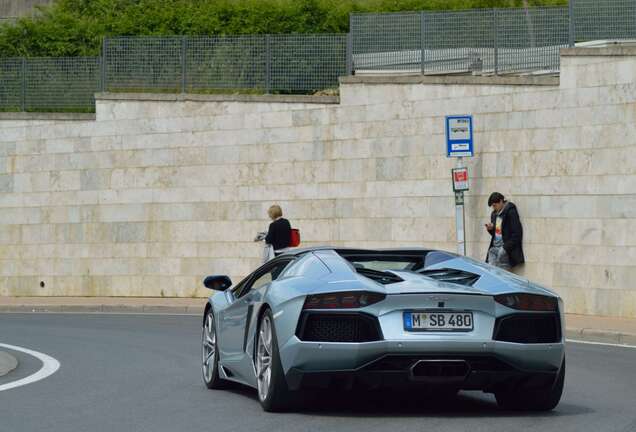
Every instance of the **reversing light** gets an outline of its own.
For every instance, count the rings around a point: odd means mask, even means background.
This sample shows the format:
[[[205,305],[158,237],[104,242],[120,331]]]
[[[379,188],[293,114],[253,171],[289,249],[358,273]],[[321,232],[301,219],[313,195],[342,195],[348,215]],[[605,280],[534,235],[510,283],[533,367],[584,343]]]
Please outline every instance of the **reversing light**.
[[[495,296],[494,298],[496,302],[513,309],[532,311],[557,311],[557,300],[556,298],[532,294],[505,294]]]
[[[360,308],[368,306],[383,300],[386,296],[383,294],[368,292],[339,292],[335,293],[332,293],[307,296],[304,304],[303,309],[349,309]]]

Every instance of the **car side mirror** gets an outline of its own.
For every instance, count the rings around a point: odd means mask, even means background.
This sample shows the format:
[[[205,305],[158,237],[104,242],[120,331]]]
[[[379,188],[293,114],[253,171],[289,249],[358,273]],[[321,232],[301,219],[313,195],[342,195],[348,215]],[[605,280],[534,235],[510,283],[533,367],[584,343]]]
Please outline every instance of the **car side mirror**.
[[[232,283],[231,279],[225,275],[212,275],[206,277],[203,281],[203,285],[207,288],[214,290],[220,291],[224,291],[231,287]]]

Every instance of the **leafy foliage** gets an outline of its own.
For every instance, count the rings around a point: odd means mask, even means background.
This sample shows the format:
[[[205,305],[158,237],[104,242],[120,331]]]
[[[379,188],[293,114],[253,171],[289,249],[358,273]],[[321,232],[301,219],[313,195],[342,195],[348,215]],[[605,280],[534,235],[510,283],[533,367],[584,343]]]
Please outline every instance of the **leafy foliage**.
[[[350,12],[378,12],[505,7],[521,7],[526,3],[531,6],[556,5],[567,4],[567,0],[58,0],[54,5],[42,7],[39,16],[22,18],[14,25],[0,25],[0,57],[29,56],[93,56],[99,54],[103,36],[134,35],[212,35],[302,33],[339,33],[348,31]]]

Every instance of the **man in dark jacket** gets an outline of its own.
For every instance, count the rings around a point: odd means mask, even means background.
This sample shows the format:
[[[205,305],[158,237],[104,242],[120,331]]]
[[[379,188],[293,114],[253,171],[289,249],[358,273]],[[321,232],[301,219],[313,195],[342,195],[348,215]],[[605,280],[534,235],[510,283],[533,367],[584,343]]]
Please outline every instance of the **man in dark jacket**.
[[[488,202],[488,206],[494,208],[491,217],[491,222],[485,225],[487,230],[491,235],[491,240],[486,261],[491,264],[507,270],[524,263],[524,256],[522,247],[523,231],[516,205],[511,202],[506,201],[504,196],[501,193],[495,192],[490,195]]]

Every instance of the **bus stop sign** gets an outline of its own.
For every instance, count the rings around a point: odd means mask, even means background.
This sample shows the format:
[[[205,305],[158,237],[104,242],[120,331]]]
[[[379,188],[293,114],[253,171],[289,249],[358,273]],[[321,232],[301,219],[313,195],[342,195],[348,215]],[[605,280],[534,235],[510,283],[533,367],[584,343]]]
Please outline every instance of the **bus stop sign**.
[[[446,130],[447,152],[448,157],[473,157],[473,131],[472,116],[468,115],[463,116],[446,116]]]

